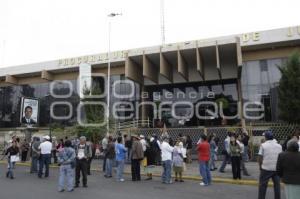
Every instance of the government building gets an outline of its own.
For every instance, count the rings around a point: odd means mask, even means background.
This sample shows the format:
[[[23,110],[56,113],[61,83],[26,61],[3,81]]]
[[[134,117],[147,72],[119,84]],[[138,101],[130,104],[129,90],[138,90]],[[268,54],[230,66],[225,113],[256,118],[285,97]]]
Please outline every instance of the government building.
[[[85,115],[80,109],[82,79],[86,79],[85,84],[91,90],[106,91],[108,84],[110,96],[109,100],[110,116],[120,123],[133,120],[140,120],[147,121],[154,127],[162,121],[168,127],[187,127],[206,126],[239,125],[243,122],[254,122],[273,123],[280,122],[278,104],[278,87],[281,76],[278,67],[283,66],[290,55],[296,51],[300,51],[300,26],[263,31],[253,32],[237,35],[168,44],[150,47],[77,57],[32,64],[9,67],[0,69],[0,129],[6,129],[20,127],[26,110],[33,103],[32,113],[37,127],[48,127],[50,123],[58,123],[65,126],[71,126],[78,123],[78,119]],[[243,111],[247,108],[254,108],[258,109],[257,113],[252,112],[251,117],[246,117]],[[107,97],[103,93],[97,97],[97,101],[107,102]],[[113,108],[117,109],[116,114],[121,117],[115,118]],[[106,78],[108,71],[110,65],[110,78]],[[157,115],[158,106],[163,110]],[[50,117],[51,113],[56,117]],[[221,116],[226,114],[226,118]]]

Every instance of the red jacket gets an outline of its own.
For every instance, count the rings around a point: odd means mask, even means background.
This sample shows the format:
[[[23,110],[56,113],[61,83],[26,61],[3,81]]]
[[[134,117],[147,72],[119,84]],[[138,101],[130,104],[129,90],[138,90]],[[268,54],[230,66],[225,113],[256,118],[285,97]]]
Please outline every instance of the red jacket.
[[[206,141],[199,143],[197,147],[198,155],[198,160],[201,161],[209,161],[210,159],[210,146],[208,142]]]

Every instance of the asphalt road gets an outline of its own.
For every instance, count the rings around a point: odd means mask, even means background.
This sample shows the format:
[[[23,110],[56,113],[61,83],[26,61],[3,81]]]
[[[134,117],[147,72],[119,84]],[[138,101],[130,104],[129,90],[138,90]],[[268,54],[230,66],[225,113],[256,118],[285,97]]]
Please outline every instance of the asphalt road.
[[[88,177],[88,188],[83,188],[81,187],[70,193],[68,192],[61,193],[57,192],[58,169],[51,169],[49,179],[38,179],[36,175],[30,174],[28,173],[29,167],[18,166],[15,171],[15,179],[13,180],[5,178],[6,166],[4,165],[0,165],[0,199],[33,199],[37,198],[42,199],[69,199],[95,198],[114,199],[120,198],[125,199],[172,199],[176,198],[181,199],[218,199],[253,199],[257,198],[257,187],[251,186],[223,184],[216,184],[206,187],[201,187],[197,181],[186,181],[183,183],[177,183],[170,185],[161,184],[159,178],[157,178],[152,181],[130,182],[130,176],[125,176],[125,182],[118,182],[114,179],[108,179],[104,178],[102,173],[98,172],[94,172],[91,176]],[[269,199],[273,198],[272,188],[269,188],[267,198]]]

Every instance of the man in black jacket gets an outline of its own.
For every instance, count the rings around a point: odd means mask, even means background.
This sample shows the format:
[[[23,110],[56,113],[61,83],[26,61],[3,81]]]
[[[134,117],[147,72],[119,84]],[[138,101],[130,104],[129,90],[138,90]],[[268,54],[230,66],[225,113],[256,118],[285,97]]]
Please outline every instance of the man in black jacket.
[[[278,174],[281,178],[282,182],[285,183],[285,190],[287,198],[287,199],[298,198],[300,194],[300,157],[299,146],[297,142],[298,141],[292,140],[288,142],[287,147],[287,151],[279,154],[277,165],[276,169]]]

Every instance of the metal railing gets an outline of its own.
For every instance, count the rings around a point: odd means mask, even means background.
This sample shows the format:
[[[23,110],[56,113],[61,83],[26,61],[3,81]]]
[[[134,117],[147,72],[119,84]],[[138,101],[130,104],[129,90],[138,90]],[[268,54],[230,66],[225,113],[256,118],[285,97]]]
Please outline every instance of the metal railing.
[[[275,125],[254,125],[256,124],[247,125],[245,129],[241,127],[227,126],[229,127],[201,127],[179,128],[169,128],[165,129],[161,128],[131,128],[127,129],[126,133],[130,135],[133,134],[141,134],[146,137],[150,137],[154,134],[160,137],[166,130],[168,134],[172,140],[178,139],[180,134],[183,136],[190,136],[193,142],[194,150],[194,154],[195,152],[196,145],[199,140],[202,133],[211,134],[215,134],[219,139],[218,145],[219,149],[218,151],[220,155],[224,149],[224,141],[229,131],[237,133],[241,133],[245,130],[247,131],[250,138],[249,143],[249,154],[253,159],[258,152],[259,147],[263,136],[263,132],[270,130],[272,131],[275,139],[282,145],[287,138],[287,137],[292,135],[296,130],[300,128],[300,125],[294,124],[277,124]]]
[[[118,131],[122,131],[127,130],[133,128],[149,128],[153,127],[152,121],[148,118],[147,120],[134,120],[123,122],[115,122],[115,130]]]

